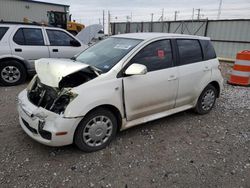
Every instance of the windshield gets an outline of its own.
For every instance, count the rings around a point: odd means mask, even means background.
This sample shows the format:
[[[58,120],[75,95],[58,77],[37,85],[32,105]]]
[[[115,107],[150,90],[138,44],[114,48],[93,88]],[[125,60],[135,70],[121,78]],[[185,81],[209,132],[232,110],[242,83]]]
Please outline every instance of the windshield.
[[[95,67],[99,69],[103,72],[107,72],[115,65],[129,52],[137,45],[143,40],[132,39],[122,38],[111,38],[113,37],[106,39],[90,47],[80,54],[76,59],[76,60]]]

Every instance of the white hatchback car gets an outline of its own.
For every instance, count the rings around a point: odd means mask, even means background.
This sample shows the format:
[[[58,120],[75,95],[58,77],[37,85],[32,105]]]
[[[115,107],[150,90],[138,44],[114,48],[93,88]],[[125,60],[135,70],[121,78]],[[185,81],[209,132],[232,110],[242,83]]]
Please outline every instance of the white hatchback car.
[[[157,33],[137,33],[133,34],[125,34],[113,36],[94,45],[83,52],[73,60],[61,59],[39,59],[35,64],[37,74],[26,89],[21,92],[18,97],[19,102],[18,107],[20,124],[25,132],[32,138],[41,143],[52,146],[60,146],[75,143],[81,150],[89,152],[101,149],[108,145],[115,136],[117,131],[126,129],[136,125],[167,116],[182,111],[193,108],[198,114],[206,114],[211,110],[222,89],[223,80],[216,55],[209,38],[185,35]]]

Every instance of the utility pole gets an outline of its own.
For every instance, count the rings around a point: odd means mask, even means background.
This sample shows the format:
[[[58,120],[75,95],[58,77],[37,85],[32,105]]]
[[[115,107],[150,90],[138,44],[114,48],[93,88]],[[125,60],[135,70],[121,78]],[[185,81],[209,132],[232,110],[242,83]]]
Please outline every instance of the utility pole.
[[[163,23],[164,19],[164,7],[162,10],[161,20]]]
[[[222,0],[220,0],[218,12],[217,19],[220,19],[222,6]]]
[[[101,26],[101,19],[99,17],[99,23]]]
[[[153,19],[154,13],[151,13],[151,22],[153,22]]]
[[[174,14],[174,21],[178,20],[177,19],[177,18],[179,11],[175,11]]]
[[[130,22],[132,22],[132,13],[131,11]]]
[[[194,19],[194,13],[195,9],[193,7],[192,12],[192,22]]]
[[[111,33],[110,31],[111,31],[110,23],[111,19],[110,11],[108,11],[108,35],[112,34]]]
[[[105,10],[103,10],[103,33],[105,30]]]
[[[201,13],[200,15],[201,11],[201,9],[200,8],[195,10],[199,11],[198,12],[197,15],[197,19],[200,20]]]

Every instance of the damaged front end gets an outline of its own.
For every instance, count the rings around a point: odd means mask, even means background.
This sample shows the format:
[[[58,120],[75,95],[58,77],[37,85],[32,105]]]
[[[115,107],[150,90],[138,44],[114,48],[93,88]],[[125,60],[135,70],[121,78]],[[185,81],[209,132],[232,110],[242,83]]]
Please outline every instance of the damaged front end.
[[[28,99],[35,105],[43,108],[58,114],[62,114],[65,110],[68,104],[78,95],[72,92],[71,93],[71,88],[54,88],[46,85],[40,82],[40,79],[36,76],[35,76],[30,84],[30,87],[28,87]]]
[[[72,92],[72,88],[76,87],[85,83],[99,76],[99,70],[86,64],[77,62],[71,60],[63,59],[40,59],[35,61],[35,67],[37,74],[32,80],[29,85],[27,89],[28,98],[30,102],[37,106],[58,114],[63,114],[66,108],[70,102],[76,98],[78,94]]]
[[[27,89],[28,93],[28,97],[29,101],[38,107],[41,107],[52,112],[59,114],[63,114],[68,104],[78,96],[79,95],[71,91],[72,89],[73,88],[78,86],[89,81],[98,76],[95,71],[91,71],[90,67],[84,71],[82,70],[62,78],[59,83],[59,87],[52,87],[42,83],[37,75],[33,78],[29,85]]]

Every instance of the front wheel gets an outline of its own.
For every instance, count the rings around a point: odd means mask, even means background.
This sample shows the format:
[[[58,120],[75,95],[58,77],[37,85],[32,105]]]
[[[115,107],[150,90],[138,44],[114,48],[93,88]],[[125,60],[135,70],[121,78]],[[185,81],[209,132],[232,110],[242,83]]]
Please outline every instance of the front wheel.
[[[209,84],[202,92],[201,95],[200,95],[196,105],[195,110],[198,114],[206,114],[211,111],[215,103],[217,94],[217,91],[215,87]]]
[[[105,148],[111,141],[115,136],[117,131],[117,122],[116,118],[113,113],[106,109],[102,108],[101,108],[89,113],[79,124],[76,130],[76,132],[74,138],[74,142],[78,147],[80,149],[83,151],[87,152],[91,152],[99,150]]]

